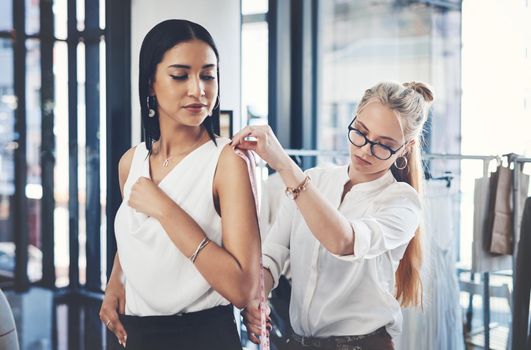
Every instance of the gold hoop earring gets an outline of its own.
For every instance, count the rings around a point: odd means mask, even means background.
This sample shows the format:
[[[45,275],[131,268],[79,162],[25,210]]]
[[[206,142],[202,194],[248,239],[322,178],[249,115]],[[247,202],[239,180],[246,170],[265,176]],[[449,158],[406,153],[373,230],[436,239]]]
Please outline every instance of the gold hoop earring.
[[[406,168],[408,164],[408,161],[406,157],[404,156],[400,156],[395,160],[394,165],[397,169],[402,170]]]

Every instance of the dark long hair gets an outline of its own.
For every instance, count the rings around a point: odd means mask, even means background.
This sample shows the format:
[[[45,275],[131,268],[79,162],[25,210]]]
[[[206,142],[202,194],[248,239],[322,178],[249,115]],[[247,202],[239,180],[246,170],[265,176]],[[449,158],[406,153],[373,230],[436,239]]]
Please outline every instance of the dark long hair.
[[[139,62],[139,96],[143,133],[143,138],[146,144],[146,148],[151,152],[153,143],[160,138],[160,127],[158,113],[153,117],[148,116],[147,100],[151,88],[151,84],[154,80],[157,66],[162,60],[165,53],[179,43],[196,39],[204,42],[212,48],[216,56],[217,62],[217,70],[218,92],[216,103],[211,116],[209,116],[203,121],[202,125],[207,131],[213,142],[216,143],[215,139],[214,126],[219,124],[220,104],[219,73],[219,54],[213,39],[209,32],[199,24],[186,20],[172,19],[161,22],[152,28],[146,35],[141,46]]]

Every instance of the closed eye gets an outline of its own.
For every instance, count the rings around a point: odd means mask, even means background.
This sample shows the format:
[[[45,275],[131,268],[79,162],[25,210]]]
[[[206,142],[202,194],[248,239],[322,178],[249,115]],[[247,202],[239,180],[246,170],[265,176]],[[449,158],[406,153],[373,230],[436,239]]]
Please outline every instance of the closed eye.
[[[177,80],[185,80],[189,77],[186,75],[170,75],[172,79]]]
[[[184,80],[188,79],[188,75],[170,75],[170,77],[174,80]],[[214,80],[217,78],[214,76],[207,75],[203,75],[199,77],[201,80],[210,81]]]

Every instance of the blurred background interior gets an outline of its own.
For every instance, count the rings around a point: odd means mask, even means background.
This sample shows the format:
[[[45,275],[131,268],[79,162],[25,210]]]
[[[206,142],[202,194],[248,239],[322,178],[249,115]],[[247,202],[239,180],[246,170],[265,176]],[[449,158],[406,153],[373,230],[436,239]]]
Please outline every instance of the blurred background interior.
[[[424,137],[426,181],[439,186],[437,200],[444,199],[441,209],[425,220],[430,228],[426,233],[433,245],[425,257],[434,264],[438,253],[450,278],[436,275],[450,286],[447,296],[432,295],[439,289],[430,271],[426,272],[427,295],[434,300],[448,300],[430,311],[433,322],[446,322],[447,335],[457,331],[458,341],[450,347],[440,335],[432,335],[433,349],[510,349],[512,344],[513,312],[514,291],[515,254],[499,257],[495,267],[482,264],[481,257],[474,253],[475,181],[502,163],[516,169],[515,192],[530,193],[525,174],[531,174],[531,1],[525,0],[39,0],[0,0],[0,284],[13,312],[19,349],[109,349],[115,346],[99,320],[98,311],[116,247],[113,228],[114,215],[121,201],[117,178],[117,163],[124,151],[142,140],[137,94],[138,52],[143,35],[156,23],[166,18],[185,18],[202,24],[212,33],[220,51],[222,118],[218,132],[227,137],[244,125],[269,123],[291,155],[299,157],[303,167],[347,162],[348,140],[345,133],[364,90],[381,80],[422,81],[431,84],[436,96]],[[424,317],[406,309],[402,349],[411,349],[415,321]],[[283,312],[280,304],[274,343],[285,335]],[[522,209],[521,203],[514,201],[514,245]],[[268,171],[264,168],[262,181],[267,182]]]

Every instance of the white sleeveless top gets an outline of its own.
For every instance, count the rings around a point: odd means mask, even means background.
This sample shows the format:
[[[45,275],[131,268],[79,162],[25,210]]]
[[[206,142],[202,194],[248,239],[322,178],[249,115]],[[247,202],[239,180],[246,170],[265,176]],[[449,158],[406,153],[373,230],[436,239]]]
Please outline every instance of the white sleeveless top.
[[[160,315],[169,315],[202,310],[221,305],[226,305],[230,302],[214,290],[195,267],[193,263],[176,247],[157,220],[135,211],[127,204],[133,184],[142,176],[150,178],[148,153],[144,142],[136,147],[128,177],[124,186],[124,199],[115,216],[115,232],[119,257],[124,274],[126,299],[125,314],[143,316]],[[160,181],[159,187],[198,223],[210,240],[219,245],[222,245],[221,219],[214,207],[212,191],[214,176],[221,151],[230,140],[223,138],[217,138],[217,147],[211,140],[200,146],[185,157]]]

